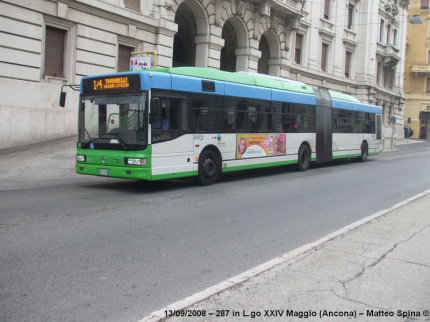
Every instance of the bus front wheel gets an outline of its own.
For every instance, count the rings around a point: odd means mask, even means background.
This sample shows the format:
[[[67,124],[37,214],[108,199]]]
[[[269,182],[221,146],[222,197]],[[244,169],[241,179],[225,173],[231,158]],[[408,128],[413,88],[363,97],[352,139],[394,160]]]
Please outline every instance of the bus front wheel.
[[[298,169],[301,171],[305,171],[309,168],[311,160],[311,155],[309,147],[305,144],[302,144],[299,149],[298,156]]]
[[[216,181],[220,175],[220,163],[218,155],[214,151],[210,150],[205,150],[200,156],[198,163],[199,167],[198,176],[198,182],[202,185],[210,185],[216,182]]]

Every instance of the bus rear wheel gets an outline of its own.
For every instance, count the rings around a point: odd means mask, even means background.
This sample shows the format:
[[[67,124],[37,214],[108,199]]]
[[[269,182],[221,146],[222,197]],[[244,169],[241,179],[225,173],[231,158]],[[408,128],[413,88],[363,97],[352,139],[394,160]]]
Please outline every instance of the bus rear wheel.
[[[218,155],[214,151],[210,150],[205,150],[200,156],[198,163],[198,182],[202,185],[210,185],[216,182],[220,175],[220,163]]]
[[[301,171],[305,171],[309,168],[311,159],[311,155],[309,147],[305,144],[302,144],[299,149],[298,156],[298,169]]]
[[[366,142],[363,142],[361,146],[361,155],[359,159],[359,161],[364,162],[366,162],[368,157],[368,147]]]

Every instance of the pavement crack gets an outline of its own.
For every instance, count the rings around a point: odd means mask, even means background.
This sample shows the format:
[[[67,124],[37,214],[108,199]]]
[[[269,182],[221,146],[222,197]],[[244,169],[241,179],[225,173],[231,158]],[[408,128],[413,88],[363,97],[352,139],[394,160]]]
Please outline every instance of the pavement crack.
[[[413,233],[412,235],[405,239],[396,243],[389,249],[380,256],[370,264],[366,266],[364,265],[363,265],[361,270],[354,276],[344,281],[340,281],[343,285],[343,286],[347,293],[347,284],[361,277],[366,271],[367,270],[376,266],[380,263],[390,254],[400,245],[404,243],[409,241],[426,229],[430,226],[426,226]]]
[[[368,303],[355,300],[348,297],[342,296],[338,294],[332,289],[331,290],[332,294],[337,297],[343,300],[356,304],[358,304],[375,309],[382,310],[386,311],[386,309],[381,307],[375,306],[371,304]]]
[[[400,259],[390,259],[394,261],[402,262],[415,265],[423,267],[428,268],[430,269],[430,266],[424,264],[411,261],[404,260]]]

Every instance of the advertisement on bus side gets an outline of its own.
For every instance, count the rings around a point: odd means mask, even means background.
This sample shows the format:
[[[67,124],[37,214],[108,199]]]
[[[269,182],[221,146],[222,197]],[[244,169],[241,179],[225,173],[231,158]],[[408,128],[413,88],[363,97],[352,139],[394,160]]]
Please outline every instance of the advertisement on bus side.
[[[249,158],[275,156],[286,155],[286,134],[238,134],[236,137],[237,142],[236,159]]]

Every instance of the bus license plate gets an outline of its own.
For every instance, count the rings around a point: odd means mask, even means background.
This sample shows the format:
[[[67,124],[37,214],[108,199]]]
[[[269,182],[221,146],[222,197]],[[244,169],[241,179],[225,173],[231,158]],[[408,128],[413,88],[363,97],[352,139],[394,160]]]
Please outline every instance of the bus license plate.
[[[109,176],[109,170],[103,169],[99,169],[98,172],[99,175],[102,175]]]

